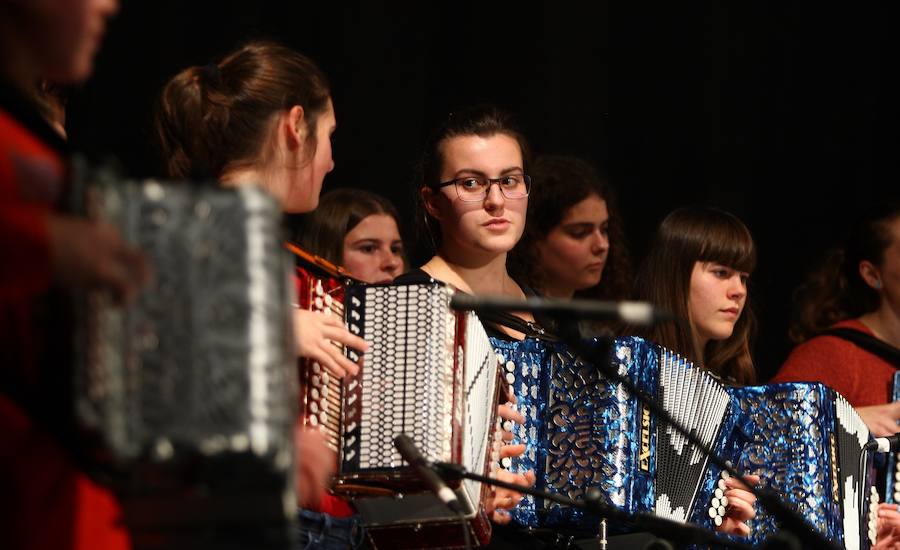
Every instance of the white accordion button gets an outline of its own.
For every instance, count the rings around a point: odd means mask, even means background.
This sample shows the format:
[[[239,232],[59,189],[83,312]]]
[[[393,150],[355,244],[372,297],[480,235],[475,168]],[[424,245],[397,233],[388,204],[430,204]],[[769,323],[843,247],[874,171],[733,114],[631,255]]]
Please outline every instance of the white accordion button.
[[[724,480],[723,479],[719,479],[717,483],[717,487],[723,491],[727,490],[727,486]]]
[[[715,497],[711,499],[711,507],[716,509],[720,506],[720,502],[719,498]]]
[[[318,418],[314,415],[310,415],[308,420],[309,420],[310,425],[315,426],[316,426],[320,423],[318,423]]]
[[[509,384],[513,384],[515,382],[515,378],[514,374],[510,373],[507,373],[506,375],[506,379]]]
[[[501,461],[501,466],[504,468],[509,469],[511,466],[511,458],[509,457],[504,457]]]
[[[717,498],[720,498],[724,496],[724,491],[720,488],[716,488],[714,492],[714,496]]]
[[[515,368],[515,364],[511,361],[506,361],[505,366],[506,370],[510,372],[514,372]]]
[[[712,507],[708,509],[708,514],[711,519],[715,519],[717,516],[717,509]]]
[[[313,401],[311,402],[310,403],[310,411],[314,414],[318,413],[319,411],[319,407],[317,402]]]
[[[721,516],[717,516],[714,518],[714,522],[717,527],[722,525],[723,521],[723,520]]]
[[[722,470],[721,473],[721,478],[726,480],[730,478],[731,476],[731,475],[728,471],[724,470]]]
[[[317,279],[316,282],[315,290],[315,294],[318,296],[322,296],[324,293],[323,284],[322,286],[322,281]]]
[[[318,389],[316,388],[312,388],[310,392],[310,396],[315,400],[319,400],[320,398],[320,393]]]

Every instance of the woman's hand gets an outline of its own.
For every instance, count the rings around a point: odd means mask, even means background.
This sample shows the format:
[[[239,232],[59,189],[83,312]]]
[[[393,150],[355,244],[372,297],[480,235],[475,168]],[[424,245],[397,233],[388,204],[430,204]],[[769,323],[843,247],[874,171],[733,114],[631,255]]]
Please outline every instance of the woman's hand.
[[[526,444],[509,444],[514,438],[513,428],[515,423],[523,424],[525,420],[524,416],[515,409],[516,398],[510,390],[507,395],[507,402],[498,406],[498,415],[501,419],[501,440],[494,442],[499,446],[499,460],[503,463],[508,463],[513,458],[522,455],[526,449]],[[486,505],[486,509],[495,523],[502,524],[508,523],[512,519],[507,510],[516,507],[523,497],[521,493],[505,488],[493,487],[493,496]],[[535,481],[535,476],[533,471],[518,474],[507,470],[499,469],[494,477],[499,480],[531,487]]]
[[[342,344],[363,353],[368,350],[368,344],[361,338],[351,333],[338,318],[332,315],[300,309],[294,309],[294,328],[298,356],[316,361],[335,377],[342,378],[348,372],[353,375],[358,374],[359,368],[353,361],[344,356],[340,348],[335,343]]]
[[[336,454],[326,445],[324,437],[317,429],[297,427],[295,431],[295,447],[297,467],[297,478],[296,482],[297,496],[297,504],[301,507],[308,507],[316,505],[319,501],[322,494],[329,486],[331,477],[335,473],[336,463]]]
[[[900,432],[900,425],[897,424],[900,419],[900,401],[881,405],[862,407],[856,409],[874,437],[883,437],[893,435]]]
[[[150,278],[151,270],[146,257],[123,240],[117,228],[107,223],[51,214],[47,218],[52,267],[55,279],[63,285],[72,288],[104,289],[111,291],[117,303],[130,303]]]
[[[523,496],[521,493],[504,488],[496,487],[493,493],[493,497],[489,499],[486,505],[486,510],[491,516],[493,522],[500,524],[505,524],[511,522],[511,517],[508,510],[514,508],[522,500]],[[523,474],[518,474],[504,470],[498,470],[494,476],[497,480],[513,483],[530,487],[535,483],[535,476],[533,471],[529,471]]]
[[[740,479],[732,477],[725,480],[726,488],[724,494],[728,502],[726,514],[721,525],[716,529],[720,532],[742,536],[750,535],[750,529],[746,522],[756,516],[755,508],[756,496],[749,489],[749,485],[759,485],[760,479],[758,475],[747,475]]]

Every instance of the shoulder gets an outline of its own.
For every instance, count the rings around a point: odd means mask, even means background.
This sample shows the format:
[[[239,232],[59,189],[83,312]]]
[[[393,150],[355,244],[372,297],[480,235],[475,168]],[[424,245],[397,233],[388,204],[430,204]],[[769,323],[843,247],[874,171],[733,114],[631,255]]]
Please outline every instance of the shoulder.
[[[836,374],[840,371],[845,373],[854,372],[853,365],[865,359],[864,352],[851,342],[841,337],[830,335],[819,335],[811,338],[795,347],[772,381],[820,380],[831,374]],[[843,321],[834,325],[833,328],[847,327],[857,329],[865,326],[857,321]]]
[[[393,282],[399,284],[420,284],[436,282],[437,280],[420,268],[417,268],[402,274],[395,278]]]

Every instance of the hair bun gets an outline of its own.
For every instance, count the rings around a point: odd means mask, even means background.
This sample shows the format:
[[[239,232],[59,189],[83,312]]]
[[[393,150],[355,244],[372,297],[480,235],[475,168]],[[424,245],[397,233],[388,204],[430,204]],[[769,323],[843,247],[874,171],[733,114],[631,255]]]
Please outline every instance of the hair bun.
[[[221,83],[221,73],[217,64],[213,63],[209,63],[200,67],[200,72],[207,84],[214,86],[219,86]]]

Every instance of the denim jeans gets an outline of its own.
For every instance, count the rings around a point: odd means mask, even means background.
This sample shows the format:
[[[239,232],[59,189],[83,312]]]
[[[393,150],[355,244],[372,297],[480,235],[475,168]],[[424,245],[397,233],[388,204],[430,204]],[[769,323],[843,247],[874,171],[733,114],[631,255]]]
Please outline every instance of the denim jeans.
[[[361,518],[357,515],[344,518],[338,518],[325,514],[302,509],[298,509],[298,525],[299,535],[296,550],[354,550],[362,548],[365,538],[365,532],[361,522]]]

